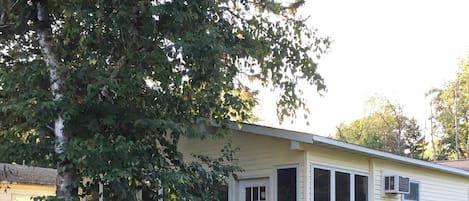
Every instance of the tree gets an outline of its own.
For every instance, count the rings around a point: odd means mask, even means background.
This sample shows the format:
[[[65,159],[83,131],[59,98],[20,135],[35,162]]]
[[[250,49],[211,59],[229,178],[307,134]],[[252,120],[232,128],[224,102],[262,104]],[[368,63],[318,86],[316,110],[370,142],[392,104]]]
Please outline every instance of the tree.
[[[449,159],[454,158],[458,159],[466,157],[469,158],[468,152],[469,148],[469,137],[468,139],[469,131],[469,56],[461,61],[455,80],[448,82],[443,88],[430,90],[427,95],[432,97],[431,104],[434,109],[435,113],[432,120],[435,120],[436,124],[436,128],[441,134],[440,135],[442,145],[439,151],[445,157],[441,159]]]
[[[405,156],[412,158],[429,160],[428,159],[428,158],[424,156],[425,152],[425,147],[427,146],[427,142],[425,141],[425,137],[417,123],[417,119],[411,118],[413,119],[408,119],[405,123],[405,130],[403,136],[403,140],[402,138],[404,148],[403,152]]]
[[[213,200],[214,184],[236,170],[234,166],[218,164],[218,159],[210,162],[205,166],[185,163],[177,149],[179,136],[195,136],[204,130],[194,125],[214,120],[221,124],[230,120],[245,121],[252,117],[251,108],[256,104],[255,93],[246,80],[257,79],[266,85],[282,90],[283,94],[277,103],[280,116],[294,116],[296,108],[305,108],[305,101],[296,85],[301,80],[305,80],[319,91],[326,89],[322,78],[317,72],[317,59],[326,52],[330,44],[330,39],[319,37],[305,25],[305,20],[298,17],[296,11],[305,1],[283,4],[268,0],[250,1],[241,0],[159,1],[106,1],[84,0],[71,1],[39,0],[24,1],[0,0],[0,114],[6,118],[0,127],[3,135],[15,142],[14,151],[20,156],[10,161],[25,160],[29,164],[58,164],[57,198],[67,200],[76,199],[78,186],[84,190],[83,194],[89,194],[99,182],[105,185],[105,196],[111,200],[135,200],[134,192],[145,188],[164,189],[165,200]],[[223,157],[231,163],[231,157]]]
[[[369,114],[362,118],[352,121],[349,125],[342,123],[337,126],[336,138],[340,140],[364,146],[414,158],[420,159],[424,159],[424,151],[426,144],[424,136],[421,132],[416,120],[414,118],[410,118],[404,115],[403,108],[399,103],[392,103],[389,99],[382,97],[371,97],[369,101]]]

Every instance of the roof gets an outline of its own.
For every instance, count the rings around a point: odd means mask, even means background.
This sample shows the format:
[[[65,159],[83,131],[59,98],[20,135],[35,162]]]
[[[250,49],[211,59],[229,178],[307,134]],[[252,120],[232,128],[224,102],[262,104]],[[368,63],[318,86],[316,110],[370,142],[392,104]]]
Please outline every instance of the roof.
[[[51,185],[55,185],[56,181],[56,177],[57,171],[54,169],[48,168],[34,167],[22,165],[16,165],[12,164],[0,163],[0,183],[15,183],[28,184]]]
[[[382,159],[394,161],[402,163],[421,167],[431,169],[462,176],[469,177],[469,171],[449,166],[426,161],[414,159],[394,154],[365,147],[340,141],[325,137],[309,133],[295,131],[250,124],[238,124],[233,122],[228,125],[229,128],[233,130],[237,130],[254,134],[262,135],[290,140],[304,143],[317,144],[353,152]],[[214,126],[219,126],[216,124],[211,124]]]
[[[440,161],[436,161],[436,163],[443,165],[452,167],[462,169],[466,171],[469,171],[469,159],[465,159],[467,160],[454,160]]]

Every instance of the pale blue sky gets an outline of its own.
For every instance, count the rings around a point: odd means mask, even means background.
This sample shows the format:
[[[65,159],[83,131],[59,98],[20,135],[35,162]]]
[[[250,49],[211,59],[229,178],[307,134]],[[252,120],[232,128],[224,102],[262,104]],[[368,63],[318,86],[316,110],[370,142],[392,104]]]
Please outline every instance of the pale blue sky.
[[[292,125],[288,122],[278,126],[275,116],[275,94],[264,90],[260,96],[262,105],[258,107],[257,114],[261,120],[259,124],[304,131],[327,136],[335,134],[335,126],[341,122],[347,123],[364,116],[365,100],[374,94],[380,94],[402,104],[407,115],[416,117],[423,129],[429,112],[429,101],[425,99],[424,95],[430,88],[443,86],[445,82],[453,78],[460,58],[465,56],[469,48],[469,11],[469,1],[457,0],[343,0],[306,0],[306,7],[300,12],[305,16],[310,16],[309,24],[315,28],[319,29],[320,35],[332,36],[333,42],[330,53],[320,61],[319,71],[325,79],[328,91],[322,99],[311,89],[311,93],[307,95],[309,106],[312,113],[309,119],[310,124],[308,127],[301,118]]]

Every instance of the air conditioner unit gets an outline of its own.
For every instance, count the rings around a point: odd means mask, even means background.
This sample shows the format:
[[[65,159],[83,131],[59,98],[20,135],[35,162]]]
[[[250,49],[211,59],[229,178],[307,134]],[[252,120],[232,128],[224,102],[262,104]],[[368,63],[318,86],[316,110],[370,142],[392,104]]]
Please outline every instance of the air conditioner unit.
[[[408,194],[410,191],[410,181],[408,177],[405,177],[397,175],[386,175],[388,176],[384,176],[384,192],[386,193],[399,194]]]

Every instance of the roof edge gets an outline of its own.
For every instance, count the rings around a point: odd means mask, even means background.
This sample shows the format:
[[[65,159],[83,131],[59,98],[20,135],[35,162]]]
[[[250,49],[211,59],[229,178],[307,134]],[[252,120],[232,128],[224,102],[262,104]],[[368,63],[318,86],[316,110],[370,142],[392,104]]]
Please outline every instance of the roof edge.
[[[400,162],[405,164],[409,164],[427,168],[453,174],[469,177],[469,171],[464,170],[443,165],[431,162],[410,158],[386,152],[373,149],[358,145],[348,143],[340,141],[310,133],[288,130],[280,128],[276,128],[258,125],[243,123],[238,123],[232,122],[227,125],[229,129],[252,133],[267,136],[297,141],[311,144],[316,143],[332,146],[344,149],[362,153],[368,155],[395,161]],[[218,124],[212,123],[212,126],[220,127]],[[241,127],[237,126],[240,125]]]

